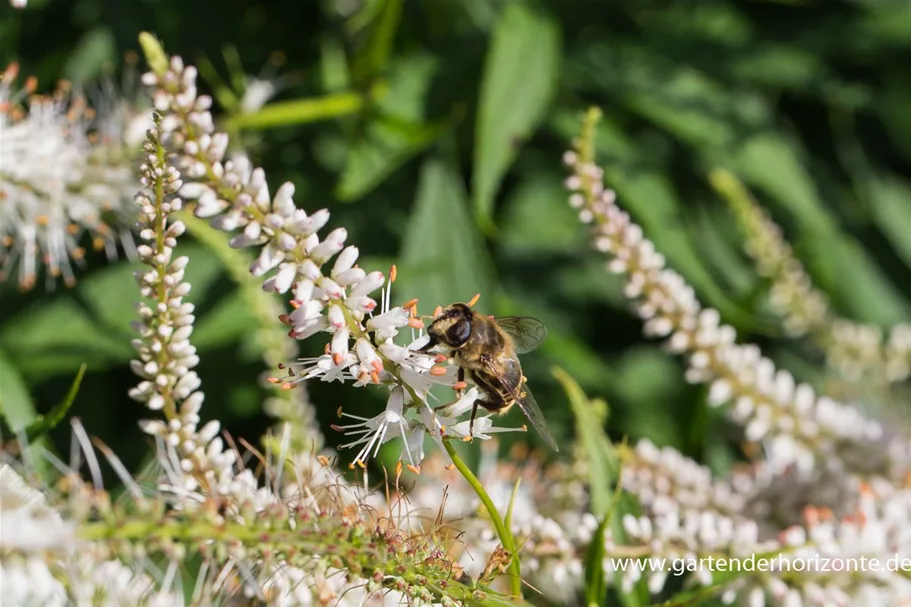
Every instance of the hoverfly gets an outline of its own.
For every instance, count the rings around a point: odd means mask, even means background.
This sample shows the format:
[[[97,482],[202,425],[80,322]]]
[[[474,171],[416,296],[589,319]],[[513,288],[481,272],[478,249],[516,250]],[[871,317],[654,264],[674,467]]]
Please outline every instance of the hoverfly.
[[[555,451],[559,449],[546,427],[544,417],[529,389],[517,355],[529,352],[537,348],[547,336],[547,327],[540,321],[531,317],[496,317],[477,314],[466,303],[454,303],[444,308],[428,327],[429,342],[419,350],[425,352],[440,344],[452,351],[453,360],[459,367],[458,381],[464,381],[466,374],[485,394],[485,398],[476,400],[472,409],[469,426],[469,436],[471,436],[478,405],[495,414],[506,414],[515,404],[532,423],[538,432]]]

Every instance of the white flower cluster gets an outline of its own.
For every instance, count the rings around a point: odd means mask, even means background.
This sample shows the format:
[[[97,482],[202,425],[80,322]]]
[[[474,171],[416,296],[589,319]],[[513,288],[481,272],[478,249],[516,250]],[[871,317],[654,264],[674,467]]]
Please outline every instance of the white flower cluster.
[[[736,473],[728,481],[712,478],[710,471],[669,448],[659,449],[646,441],[640,443],[624,465],[623,486],[637,496],[645,512],[640,516],[625,515],[623,523],[631,540],[647,547],[649,556],[696,561],[707,556],[731,561],[759,557],[774,565],[774,571],[748,572],[723,585],[722,599],[728,604],[739,598],[749,605],[764,605],[766,595],[782,605],[877,605],[896,604],[911,599],[911,580],[901,568],[890,564],[911,563],[911,490],[880,481],[869,485],[860,482],[854,486],[853,498],[839,504],[846,512],[842,516],[827,507],[804,506],[796,523],[777,517],[783,512],[765,498],[769,487],[752,475]],[[667,578],[667,571],[644,571],[632,567],[622,574],[627,588],[645,575],[651,592],[659,593]],[[696,582],[706,586],[717,582],[710,567],[703,565],[694,572]],[[790,492],[801,492],[801,487],[791,484]],[[814,490],[804,497],[816,497],[818,492]]]
[[[894,383],[902,382],[911,377],[911,325],[899,323],[889,329],[888,336],[884,336],[882,329],[873,325],[856,323],[836,317],[827,329],[829,338],[826,350],[828,362],[850,380],[857,380],[880,372],[886,381]]]
[[[893,454],[906,451],[902,447],[890,448],[882,424],[866,417],[857,409],[817,394],[809,384],[797,383],[789,372],[779,369],[756,346],[735,344],[736,333],[733,327],[722,324],[717,310],[702,308],[692,289],[680,274],[665,267],[665,259],[644,236],[642,231],[616,203],[613,191],[604,188],[602,170],[591,161],[582,159],[578,151],[566,152],[564,161],[574,171],[567,181],[571,205],[579,210],[580,218],[587,223],[594,223],[594,244],[597,249],[610,255],[608,270],[628,276],[624,294],[635,302],[647,335],[667,338],[668,349],[688,356],[687,380],[694,383],[710,383],[709,401],[714,407],[733,402],[730,414],[735,421],[744,426],[747,440],[762,444],[770,467],[781,473],[795,465],[801,474],[811,475],[816,465],[901,476],[910,465],[907,459],[894,460]],[[900,445],[907,443],[906,438],[893,439]]]
[[[4,462],[0,462],[0,579],[4,594],[4,604],[26,607],[80,605],[96,605],[106,607],[125,607],[141,604],[166,606],[180,603],[174,594],[157,591],[155,581],[147,575],[132,570],[119,561],[107,559],[93,551],[87,542],[76,540],[76,523],[64,519],[49,503],[45,494],[29,486],[16,470]]]
[[[192,492],[201,486],[212,494],[228,494],[234,479],[235,451],[224,449],[222,438],[218,438],[219,422],[214,419],[199,429],[199,412],[204,399],[200,380],[194,369],[200,360],[190,341],[194,319],[194,305],[183,300],[191,288],[183,279],[189,258],[172,256],[178,238],[185,230],[185,225],[171,217],[181,208],[182,200],[175,195],[181,185],[180,173],[167,162],[157,125],[149,130],[144,150],[147,156],[140,169],[142,184],[146,189],[135,196],[139,209],[139,236],[144,243],[137,247],[138,257],[149,269],[135,273],[143,300],[138,306],[140,321],[134,324],[140,336],[132,342],[140,358],[131,362],[132,369],[143,380],[129,392],[132,398],[143,403],[152,411],[161,411],[166,419],[142,421],[142,429],[161,440],[165,448],[174,454],[176,464],[167,467],[173,488],[177,493]]]
[[[368,580],[330,565],[318,554],[298,555],[297,566],[260,557],[254,550],[225,549],[222,555],[188,571],[197,578],[191,581],[192,596],[186,594],[185,549],[174,545],[165,553],[167,559],[153,563],[146,555],[149,548],[141,545],[138,551],[122,547],[115,559],[106,541],[77,540],[78,523],[63,518],[42,492],[28,486],[18,472],[5,463],[0,463],[0,521],[4,525],[0,539],[0,582],[4,590],[4,603],[23,607],[38,606],[90,605],[102,607],[169,606],[192,604],[225,604],[242,599],[264,598],[270,605],[355,607],[409,604],[430,605],[412,596],[375,584],[368,589]],[[326,510],[347,512],[351,521],[367,521],[375,510],[384,511],[382,501],[375,499],[372,508],[365,501],[362,489],[349,485],[320,458],[298,454],[291,469],[285,469],[287,483],[276,494],[268,486],[256,490],[257,496],[245,504],[238,491],[231,498],[232,503],[267,513],[270,508],[307,514],[295,524],[299,531],[303,525],[319,525],[318,515]],[[197,502],[185,502],[198,515],[206,511],[202,504],[203,494]],[[238,482],[257,484],[248,470],[238,477]],[[82,486],[89,501],[93,493],[89,487]],[[71,482],[82,484],[72,471]],[[281,477],[281,467],[272,470]]]
[[[36,81],[28,78],[23,88],[17,88],[18,66],[12,65],[6,69],[0,82],[0,130],[4,139],[0,151],[0,282],[11,276],[18,261],[18,281],[21,288],[28,289],[35,284],[40,265],[47,268],[49,286],[60,275],[68,286],[76,282],[72,264],[82,264],[86,253],[82,240],[89,239],[94,249],[103,249],[110,260],[116,257],[118,242],[131,257],[133,252],[131,228],[135,214],[132,202],[135,185],[132,163],[141,140],[136,138],[149,124],[150,114],[119,98],[107,99],[96,108],[89,108],[84,95],[71,91],[68,85],[62,85],[53,96],[35,95]]]
[[[564,159],[574,172],[567,182],[571,203],[585,223],[593,223],[595,247],[610,255],[608,270],[628,276],[625,295],[633,301],[649,335],[667,338],[669,350],[688,356],[687,380],[709,384],[709,403],[714,406],[732,402],[731,417],[743,426],[746,438],[765,447],[754,452],[762,458],[745,468],[736,469],[724,479],[714,479],[710,471],[670,448],[660,449],[644,440],[626,459],[621,480],[625,489],[637,497],[644,513],[624,518],[624,529],[645,556],[696,560],[709,555],[734,560],[755,556],[776,557],[799,568],[816,557],[836,563],[828,569],[793,574],[785,568],[719,580],[705,564],[695,570],[692,580],[701,585],[723,583],[723,601],[762,606],[767,598],[784,605],[896,604],[911,599],[911,584],[906,571],[885,569],[888,560],[909,558],[911,444],[906,436],[892,435],[883,424],[796,381],[790,373],[780,370],[753,345],[738,345],[733,327],[722,324],[718,311],[702,308],[682,276],[665,267],[665,261],[603,185],[601,169],[594,164],[589,132]],[[748,245],[763,272],[780,280],[772,299],[791,313],[791,330],[809,331],[817,314],[826,314],[827,302],[818,297],[775,226],[762,217],[750,215],[755,231]],[[664,587],[668,572],[630,568],[622,575],[626,588],[646,575],[650,591],[657,593]],[[846,571],[847,560],[873,559],[883,568]],[[879,351],[882,339],[852,336],[840,342],[865,343]]]
[[[456,418],[470,410],[478,391],[468,391],[443,415],[433,411],[431,389],[436,386],[454,386],[456,378],[455,367],[441,365],[447,358],[416,352],[426,341],[414,300],[396,308],[390,303],[395,268],[387,280],[381,272],[367,272],[356,264],[360,253],[356,246],[346,245],[347,231],[341,226],[320,237],[331,216],[326,208],[309,214],[293,203],[294,185],[285,182],[272,196],[262,168],[254,168],[244,156],[226,160],[228,136],[215,130],[209,97],[197,94],[196,69],[174,56],[164,70],[144,74],[143,83],[154,88],[154,107],[162,113],[161,138],[177,156],[177,162],[188,182],[181,189],[181,196],[196,201],[195,215],[208,218],[216,229],[237,233],[230,242],[233,247],[260,247],[260,253],[250,269],[254,275],[264,277],[264,290],[291,294],[293,311],[280,317],[290,328],[289,335],[301,340],[322,332],[331,334],[324,354],[288,367],[288,377],[274,380],[289,388],[308,380],[351,382],[356,386],[383,385],[390,389],[386,409],[382,414],[369,419],[345,413],[356,422],[338,427],[356,438],[346,446],[362,446],[354,461],[361,465],[386,442],[399,439],[403,447],[402,460],[417,470],[423,458],[423,441],[427,434],[441,445],[444,427],[448,436],[465,437],[468,433],[467,423],[459,423]],[[488,416],[475,420],[475,436],[484,439],[497,430]],[[395,343],[404,328],[410,330],[405,343]],[[373,295],[381,289],[379,301]]]

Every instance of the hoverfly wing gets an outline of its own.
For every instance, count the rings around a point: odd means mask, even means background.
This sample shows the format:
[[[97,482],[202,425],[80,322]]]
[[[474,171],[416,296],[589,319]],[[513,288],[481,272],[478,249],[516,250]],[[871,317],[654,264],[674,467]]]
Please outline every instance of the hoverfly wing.
[[[517,354],[524,354],[533,351],[546,339],[548,332],[547,327],[538,319],[526,316],[510,316],[506,317],[494,317],[497,323],[512,339]]]
[[[527,418],[531,421],[533,425],[544,440],[553,448],[555,452],[559,451],[555,441],[548,431],[543,414],[536,402],[530,390],[525,386],[523,390],[524,394],[523,398],[517,400],[516,403]]]

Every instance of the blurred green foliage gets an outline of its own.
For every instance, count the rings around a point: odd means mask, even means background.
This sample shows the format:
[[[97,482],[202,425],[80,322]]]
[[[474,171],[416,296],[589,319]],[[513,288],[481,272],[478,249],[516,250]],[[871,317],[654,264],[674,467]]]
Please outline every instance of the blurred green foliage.
[[[593,103],[604,110],[596,146],[608,183],[675,269],[694,285],[700,298],[778,360],[819,363],[821,357],[803,344],[785,340],[767,310],[765,288],[743,254],[732,214],[706,181],[711,168],[724,167],[739,176],[773,214],[822,289],[845,316],[883,325],[908,319],[911,306],[911,70],[911,7],[901,2],[650,1],[326,0],[321,2],[32,0],[24,12],[0,6],[0,64],[15,60],[48,91],[58,78],[119,81],[124,52],[138,50],[138,31],[154,31],[169,51],[197,64],[220,108],[224,126],[266,170],[273,190],[285,179],[297,185],[296,203],[310,210],[328,206],[373,270],[399,264],[394,299],[420,298],[420,312],[482,292],[480,308],[488,313],[537,315],[552,329],[547,343],[523,364],[558,441],[575,435],[569,401],[548,369],[555,363],[567,371],[588,395],[606,397],[613,407],[606,425],[611,436],[649,437],[723,469],[737,456],[737,433],[704,406],[704,389],[685,384],[681,363],[641,336],[641,325],[622,299],[619,280],[607,274],[565,198],[561,155],[578,131],[580,112]],[[129,370],[132,304],[137,295],[127,261],[111,266],[95,256],[73,290],[17,292],[13,284],[0,285],[0,374],[5,421],[18,430],[62,400],[81,363],[89,366],[72,412],[134,468],[147,448],[136,441],[135,421],[146,413],[125,394],[136,381]],[[205,417],[218,417],[231,433],[254,441],[270,421],[258,409],[264,394],[256,381],[263,368],[249,337],[255,329],[233,282],[206,248],[190,241],[181,246],[193,259],[187,272],[199,320],[194,342],[201,350]],[[380,406],[380,394],[332,385],[310,387],[329,444],[341,439],[329,426],[339,405],[362,413]],[[249,77],[275,78],[279,94],[258,111],[244,113],[241,99]],[[50,435],[62,451],[68,443],[65,428]],[[311,339],[303,353],[319,353],[323,344]]]

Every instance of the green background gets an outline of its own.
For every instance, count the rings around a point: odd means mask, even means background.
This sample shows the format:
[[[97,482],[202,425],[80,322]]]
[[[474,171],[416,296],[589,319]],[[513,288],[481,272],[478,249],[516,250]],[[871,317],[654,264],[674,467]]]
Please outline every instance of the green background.
[[[689,280],[702,300],[799,378],[826,388],[821,352],[801,340],[786,339],[767,305],[767,288],[740,249],[742,240],[729,207],[708,185],[708,171],[722,166],[740,177],[782,226],[799,256],[841,315],[884,326],[908,319],[911,294],[911,144],[911,8],[900,2],[738,2],[397,0],[319,2],[32,0],[24,12],[0,5],[0,64],[14,60],[48,92],[59,77],[79,82],[120,81],[124,52],[138,51],[137,34],[145,29],[159,36],[167,50],[201,66],[201,87],[216,95],[216,115],[266,171],[273,191],[286,179],[296,184],[298,206],[333,211],[330,227],[345,226],[369,270],[398,266],[395,300],[420,299],[420,312],[482,292],[479,308],[486,313],[536,315],[551,328],[548,342],[522,362],[554,436],[568,448],[574,431],[567,398],[549,370],[555,364],[567,370],[589,394],[610,402],[609,433],[671,445],[723,472],[740,454],[740,431],[705,406],[705,388],[684,383],[684,364],[646,338],[621,293],[621,280],[609,275],[567,201],[561,157],[578,131],[580,114],[592,104],[604,110],[597,150],[608,184],[674,268]],[[19,293],[13,284],[0,285],[0,374],[6,419],[48,411],[65,393],[81,362],[89,370],[71,412],[136,470],[148,449],[135,424],[148,413],[125,394],[137,380],[128,369],[135,289],[127,262],[109,265],[97,254],[78,275],[77,287]],[[189,240],[184,244],[199,322],[192,342],[200,348],[206,419],[217,417],[232,434],[254,441],[271,422],[259,409],[265,393],[256,381],[264,366],[249,339],[253,326],[235,285],[212,252]],[[329,445],[341,439],[331,428],[337,407],[366,416],[382,407],[381,392],[322,384],[310,386]],[[245,75],[278,75],[282,90],[262,112],[243,116],[236,103]],[[58,451],[68,452],[69,430],[65,424],[50,436]],[[320,353],[322,340],[303,343],[305,353]]]

